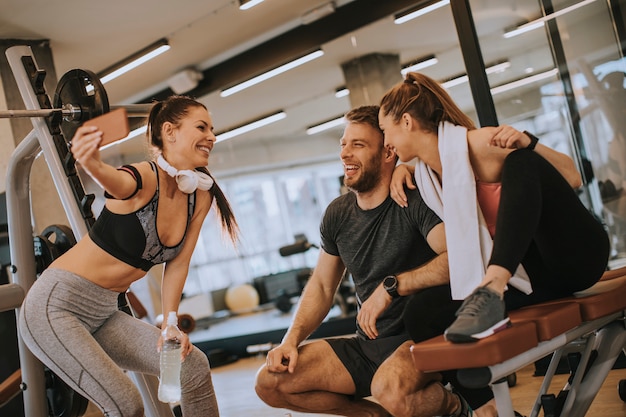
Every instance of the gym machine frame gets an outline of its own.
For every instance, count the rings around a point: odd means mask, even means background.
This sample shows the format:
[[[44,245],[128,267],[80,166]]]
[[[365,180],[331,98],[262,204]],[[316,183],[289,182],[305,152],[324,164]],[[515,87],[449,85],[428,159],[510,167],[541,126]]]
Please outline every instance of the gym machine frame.
[[[17,316],[26,293],[37,278],[32,226],[29,182],[32,165],[37,155],[42,151],[72,230],[78,240],[87,233],[94,220],[91,208],[94,196],[86,195],[75,170],[74,161],[61,131],[61,117],[73,121],[64,132],[67,140],[71,139],[67,132],[76,127],[87,118],[92,118],[109,110],[105,92],[98,79],[92,79],[96,88],[95,99],[100,101],[98,109],[67,103],[61,108],[52,108],[43,84],[45,73],[37,65],[30,46],[14,46],[6,49],[6,55],[27,110],[4,112],[9,117],[31,117],[33,129],[14,150],[7,169],[7,208],[11,263],[11,283],[0,286],[0,312],[15,309]],[[18,343],[22,382],[20,386],[23,394],[25,416],[30,417],[49,417],[46,395],[44,366],[26,347],[18,333]],[[145,415],[149,417],[173,417],[172,408],[157,400],[158,377],[134,372],[126,372],[139,390],[143,400]],[[131,115],[146,114],[145,106],[127,106]],[[58,87],[55,102],[60,95]]]

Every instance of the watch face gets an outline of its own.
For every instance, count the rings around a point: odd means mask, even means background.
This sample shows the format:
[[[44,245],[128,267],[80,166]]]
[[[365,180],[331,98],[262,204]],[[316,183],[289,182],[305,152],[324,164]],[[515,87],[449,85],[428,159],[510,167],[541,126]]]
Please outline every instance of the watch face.
[[[384,279],[383,285],[385,288],[386,289],[391,289],[395,288],[397,284],[397,280],[395,276],[389,276]]]

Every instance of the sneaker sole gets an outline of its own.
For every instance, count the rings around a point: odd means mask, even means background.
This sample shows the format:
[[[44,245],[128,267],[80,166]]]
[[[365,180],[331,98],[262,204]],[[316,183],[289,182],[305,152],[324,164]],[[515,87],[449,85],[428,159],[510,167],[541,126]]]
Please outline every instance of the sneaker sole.
[[[444,333],[444,338],[448,341],[455,343],[469,343],[474,342],[492,335],[505,329],[511,326],[510,320],[508,317],[495,324],[489,328],[481,332],[469,335],[467,334],[448,332],[447,329]]]

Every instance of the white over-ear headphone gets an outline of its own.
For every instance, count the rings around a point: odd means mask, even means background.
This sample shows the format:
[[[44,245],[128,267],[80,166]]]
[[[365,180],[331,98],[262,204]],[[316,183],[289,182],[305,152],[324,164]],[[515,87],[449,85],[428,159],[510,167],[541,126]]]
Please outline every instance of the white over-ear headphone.
[[[164,170],[167,174],[176,179],[176,181],[180,190],[188,194],[193,193],[196,189],[205,190],[210,190],[214,184],[214,180],[208,175],[202,172],[195,170],[178,170],[170,165],[163,157],[160,153],[157,159],[158,166]]]

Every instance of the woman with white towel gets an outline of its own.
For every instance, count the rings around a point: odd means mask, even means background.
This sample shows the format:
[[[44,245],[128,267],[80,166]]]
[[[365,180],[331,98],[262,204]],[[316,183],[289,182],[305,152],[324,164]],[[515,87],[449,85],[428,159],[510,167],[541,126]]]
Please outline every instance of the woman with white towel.
[[[450,268],[451,298],[465,301],[449,320],[451,324],[445,331],[445,337],[454,343],[473,342],[510,326],[507,310],[567,296],[592,286],[606,270],[610,248],[608,236],[601,224],[580,201],[575,189],[581,186],[581,177],[570,157],[539,143],[537,138],[528,132],[520,132],[508,126],[476,128],[471,119],[461,111],[448,94],[436,81],[420,73],[407,73],[404,81],[389,90],[381,100],[379,122],[385,136],[385,143],[394,149],[402,162],[417,160],[415,167],[402,165],[397,168],[390,194],[398,204],[405,206],[403,186],[414,188],[416,184],[428,205],[445,221]],[[420,325],[410,320],[411,306],[406,311],[408,328]]]

